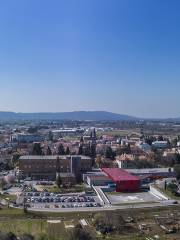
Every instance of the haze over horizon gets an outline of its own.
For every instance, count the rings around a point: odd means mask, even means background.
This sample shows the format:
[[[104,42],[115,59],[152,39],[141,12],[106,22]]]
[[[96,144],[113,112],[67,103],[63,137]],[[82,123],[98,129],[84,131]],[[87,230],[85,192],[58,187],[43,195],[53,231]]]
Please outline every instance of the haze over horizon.
[[[53,0],[55,1],[41,0],[37,1],[9,0],[1,3],[0,10],[0,86],[1,90],[0,99],[0,111],[29,112],[59,112],[82,111],[106,111],[138,117],[162,118],[175,117],[180,117],[179,98],[180,80],[180,70],[179,66],[180,58],[180,14],[180,1],[158,0],[147,1],[141,0],[116,0],[110,1],[106,0],[76,1],[71,0],[65,1]]]

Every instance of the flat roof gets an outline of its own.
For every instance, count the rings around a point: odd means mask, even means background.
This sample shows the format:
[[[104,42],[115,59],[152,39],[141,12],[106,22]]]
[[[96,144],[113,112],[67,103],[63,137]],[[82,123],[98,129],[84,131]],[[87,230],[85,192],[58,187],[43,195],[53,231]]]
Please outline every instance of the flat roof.
[[[49,155],[45,156],[37,155],[25,155],[23,156],[22,156],[18,159],[21,160],[40,160],[38,159],[42,160],[40,159],[45,160],[43,159],[47,160],[50,159],[48,160],[53,160],[57,159],[57,156],[53,155],[55,156]]]
[[[161,173],[165,173],[174,172],[174,169],[172,168],[145,168],[141,169],[125,169],[127,172],[135,174],[146,174]],[[171,169],[171,171],[168,170]]]
[[[67,159],[72,157],[72,159],[74,158],[78,158],[87,159],[87,160],[91,159],[90,157],[82,155],[45,155],[47,156],[41,155],[25,155],[23,156],[22,156],[18,159],[21,160],[53,160],[58,158],[61,159]]]
[[[61,172],[59,173],[60,177],[75,177],[75,174],[70,172]]]
[[[117,181],[127,181],[134,180],[138,181],[139,179],[138,177],[133,175],[122,169],[118,168],[102,168],[102,171],[106,173],[112,180],[116,182]]]
[[[110,177],[104,175],[98,176],[90,175],[92,176],[88,176],[88,178],[90,178],[92,180],[111,180]]]

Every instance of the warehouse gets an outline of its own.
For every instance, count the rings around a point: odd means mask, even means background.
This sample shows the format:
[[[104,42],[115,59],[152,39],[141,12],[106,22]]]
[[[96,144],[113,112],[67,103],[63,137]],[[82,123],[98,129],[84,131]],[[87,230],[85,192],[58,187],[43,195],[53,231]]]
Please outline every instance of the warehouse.
[[[149,168],[151,169],[146,168],[144,169],[124,169],[131,174],[142,177],[144,175],[149,175],[149,178],[152,180],[160,179],[165,178],[172,178],[176,177],[176,173],[175,173],[173,168]]]
[[[135,192],[139,190],[140,186],[140,179],[136,176],[131,175],[131,174],[124,170],[117,168],[103,168],[102,171],[106,173],[109,177],[116,185],[116,191],[119,192]]]
[[[91,185],[98,186],[107,186],[109,184],[113,184],[113,182],[109,177],[104,175],[103,177],[103,175],[99,176],[96,175],[92,176],[93,175],[87,177],[87,181],[88,185],[93,186]]]

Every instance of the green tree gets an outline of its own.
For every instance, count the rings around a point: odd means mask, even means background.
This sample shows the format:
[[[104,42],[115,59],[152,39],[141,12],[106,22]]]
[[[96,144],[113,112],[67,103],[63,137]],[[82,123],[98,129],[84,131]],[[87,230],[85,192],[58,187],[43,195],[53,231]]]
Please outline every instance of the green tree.
[[[59,188],[60,188],[60,187],[62,184],[62,180],[60,176],[60,175],[59,173],[56,179],[56,183]]]
[[[34,240],[34,237],[32,235],[28,234],[23,234],[20,238],[20,240]]]
[[[37,133],[38,128],[36,127],[31,127],[28,129],[28,133],[33,134],[33,133]]]
[[[179,181],[180,177],[180,164],[176,164],[174,167],[174,170],[176,174],[176,177]]]
[[[91,150],[89,145],[83,149],[83,154],[86,156],[91,156]]]
[[[81,225],[77,224],[79,225],[75,226],[75,228],[69,233],[68,240],[95,240],[96,238],[94,233],[88,229],[88,230],[82,228]]]
[[[13,233],[12,232],[6,233],[1,233],[0,231],[0,239],[3,240],[17,240],[17,236]]]
[[[20,154],[16,152],[16,153],[13,154],[12,159],[12,165],[15,166],[16,166],[16,165],[18,162],[20,155]]]
[[[65,150],[63,145],[61,143],[58,147],[58,154],[61,155],[65,155]]]
[[[6,184],[6,182],[4,178],[1,178],[0,181],[0,188],[3,190]]]
[[[46,153],[46,155],[52,155],[52,152],[50,147],[48,146]]]
[[[167,187],[173,194],[175,191],[177,191],[178,187],[175,183],[169,183]]]
[[[112,149],[111,147],[107,147],[105,154],[106,159],[107,158],[114,159],[115,155],[115,154]]]
[[[176,164],[180,164],[180,154],[179,153],[175,153],[175,162]]]
[[[34,143],[32,153],[34,155],[43,155],[43,153],[42,148],[40,143]]]
[[[37,240],[48,240],[48,236],[45,234],[44,233],[40,234],[37,238]]]
[[[96,146],[95,145],[91,145],[90,148],[90,157],[95,158],[96,156]]]
[[[82,145],[79,146],[78,155],[82,155],[83,153],[83,149]]]
[[[68,146],[67,147],[65,153],[67,155],[71,154],[70,153],[70,150]]]
[[[52,131],[49,131],[49,137],[48,135],[49,141],[53,141],[53,136],[54,138]]]

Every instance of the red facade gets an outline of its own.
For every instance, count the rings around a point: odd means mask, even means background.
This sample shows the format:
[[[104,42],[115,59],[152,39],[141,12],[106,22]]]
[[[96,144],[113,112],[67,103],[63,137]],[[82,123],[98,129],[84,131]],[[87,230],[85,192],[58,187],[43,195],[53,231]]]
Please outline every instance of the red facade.
[[[116,185],[116,191],[119,192],[135,192],[139,190],[140,184],[140,179],[138,177],[131,174],[124,170],[117,168],[103,168],[102,171],[106,173],[112,180]]]

